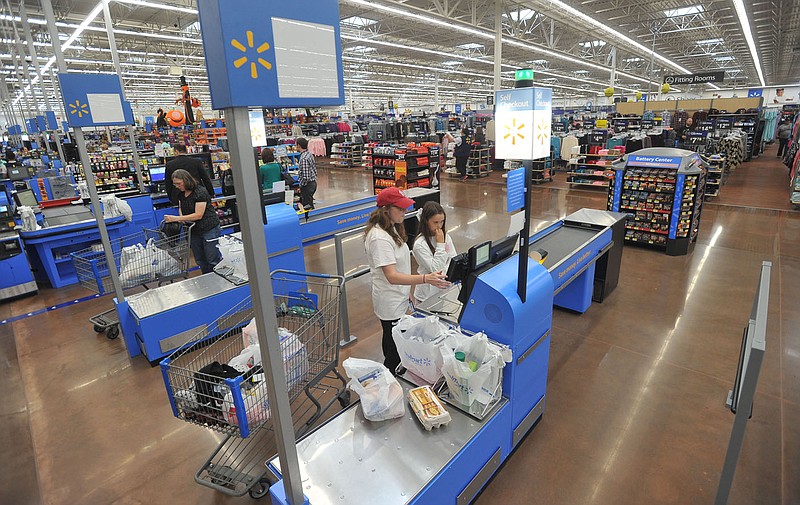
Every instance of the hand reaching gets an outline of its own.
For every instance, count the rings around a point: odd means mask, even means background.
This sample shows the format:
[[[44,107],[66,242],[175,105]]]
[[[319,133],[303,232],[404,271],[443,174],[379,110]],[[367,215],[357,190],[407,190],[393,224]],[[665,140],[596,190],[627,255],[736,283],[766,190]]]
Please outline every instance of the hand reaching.
[[[437,272],[426,274],[426,282],[431,285],[437,288],[442,289],[448,288],[452,284],[446,280],[446,276],[441,272]]]

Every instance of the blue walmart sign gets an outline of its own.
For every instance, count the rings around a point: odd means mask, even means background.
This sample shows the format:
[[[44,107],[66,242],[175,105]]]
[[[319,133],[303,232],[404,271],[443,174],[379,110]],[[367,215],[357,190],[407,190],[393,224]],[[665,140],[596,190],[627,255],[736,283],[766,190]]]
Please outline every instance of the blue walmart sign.
[[[344,99],[338,0],[295,0],[291,2],[269,2],[261,0],[197,0],[213,109],[254,106],[265,107],[295,107],[341,105]]]

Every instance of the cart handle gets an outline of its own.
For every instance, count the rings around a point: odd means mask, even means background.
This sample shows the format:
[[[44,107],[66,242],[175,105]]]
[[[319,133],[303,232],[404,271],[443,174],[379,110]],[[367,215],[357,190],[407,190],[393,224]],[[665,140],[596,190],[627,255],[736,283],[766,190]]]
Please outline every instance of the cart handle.
[[[274,270],[270,273],[270,277],[274,279],[275,274],[287,274],[297,276],[301,276],[318,278],[323,279],[333,279],[338,281],[339,286],[343,285],[345,280],[343,276],[318,273],[304,272],[281,269],[276,269],[278,270]]]

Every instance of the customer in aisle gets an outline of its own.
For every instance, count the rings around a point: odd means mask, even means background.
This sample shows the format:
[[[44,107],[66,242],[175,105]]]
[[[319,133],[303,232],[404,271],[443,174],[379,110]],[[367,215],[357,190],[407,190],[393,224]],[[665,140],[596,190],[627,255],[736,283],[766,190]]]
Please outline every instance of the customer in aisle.
[[[308,139],[301,137],[296,140],[296,146],[301,154],[298,161],[298,181],[300,188],[301,200],[301,204],[304,210],[309,210],[314,208],[314,195],[317,188],[317,184],[316,180],[317,176],[316,164],[314,156],[308,150]]]
[[[677,143],[679,148],[684,148],[685,145],[688,138],[688,133],[694,129],[693,120],[690,116],[686,119],[685,126],[680,126],[677,128],[676,135]]]
[[[273,184],[282,180],[281,167],[275,160],[273,150],[269,148],[264,148],[261,152],[261,159],[262,163],[259,167],[259,177],[261,181],[261,185],[264,192],[272,192]]]
[[[178,169],[171,176],[172,183],[177,190],[179,205],[179,215],[166,215],[164,219],[166,223],[175,222],[195,223],[190,232],[190,246],[196,263],[204,274],[213,271],[214,266],[218,264],[222,258],[218,248],[218,240],[221,234],[220,224],[216,210],[211,203],[211,197],[204,187],[186,170]]]
[[[202,162],[198,159],[187,156],[187,149],[185,145],[181,143],[176,143],[172,146],[175,153],[175,158],[166,164],[165,175],[165,190],[172,204],[176,205],[178,202],[179,191],[175,188],[172,182],[173,173],[178,170],[185,170],[196,180],[201,182],[210,196],[214,197],[214,191],[212,182],[208,173],[204,167]]]
[[[408,311],[411,298],[411,286],[429,284],[437,288],[446,288],[449,284],[441,273],[434,273],[411,275],[411,267],[410,256],[404,224],[405,212],[415,203],[397,188],[389,187],[381,191],[377,197],[377,207],[371,214],[366,228],[365,245],[372,281],[372,297],[374,313],[382,323],[382,347],[385,366],[394,374],[400,363],[400,357],[391,334],[392,327]]]
[[[418,273],[423,274],[442,273],[447,272],[450,262],[457,253],[451,237],[446,231],[446,214],[444,209],[438,202],[428,201],[420,212],[420,232],[415,240],[413,248],[414,257],[418,264]],[[427,284],[415,287],[414,294],[415,300],[419,303],[425,300],[439,291],[435,286]]]
[[[782,157],[787,147],[790,136],[792,131],[792,127],[789,121],[783,121],[777,130],[777,136],[779,144],[778,149],[777,156]]]
[[[456,160],[456,167],[463,182],[464,181],[468,180],[467,170],[467,166],[470,154],[472,140],[469,135],[469,128],[464,128],[461,133],[461,135],[455,139],[455,143],[454,156]]]

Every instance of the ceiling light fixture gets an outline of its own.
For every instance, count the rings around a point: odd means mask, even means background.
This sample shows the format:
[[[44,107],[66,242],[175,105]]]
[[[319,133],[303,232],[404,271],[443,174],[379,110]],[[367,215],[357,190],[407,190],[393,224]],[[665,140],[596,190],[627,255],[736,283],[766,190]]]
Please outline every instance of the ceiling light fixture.
[[[754,41],[749,20],[743,0],[732,0],[734,4],[742,29],[752,57],[754,65],[757,71],[761,86],[765,86],[765,82],[758,53]]]

